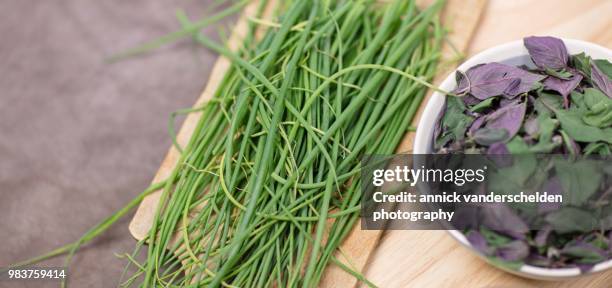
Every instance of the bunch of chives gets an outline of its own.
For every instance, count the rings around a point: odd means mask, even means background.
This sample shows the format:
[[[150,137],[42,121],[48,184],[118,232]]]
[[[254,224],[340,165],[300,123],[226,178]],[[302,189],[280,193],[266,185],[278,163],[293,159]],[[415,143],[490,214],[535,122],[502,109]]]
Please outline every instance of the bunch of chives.
[[[435,88],[426,83],[434,76],[443,35],[438,19],[442,0],[422,10],[417,8],[414,0],[397,0],[384,4],[373,0],[294,0],[277,2],[277,22],[253,21],[240,51],[233,52],[201,35],[194,36],[198,42],[230,59],[232,64],[212,99],[202,107],[183,112],[201,111],[201,117],[188,144],[180,148],[181,158],[169,178],[152,186],[130,204],[95,227],[78,241],[21,264],[27,264],[70,251],[69,258],[81,244],[93,239],[152,191],[164,188],[149,236],[139,243],[135,256],[144,243],[148,244],[146,261],[140,262],[127,255],[138,271],[121,284],[126,287],[316,287],[328,265],[338,265],[364,283],[373,286],[358,271],[335,258],[335,253],[358,219],[360,196],[360,158],[367,154],[392,154],[406,132],[428,88]],[[141,52],[198,30],[202,23],[192,23],[182,15],[183,30],[133,51]],[[253,37],[259,24],[271,26],[260,41]],[[228,10],[236,10],[249,1],[243,0]],[[266,6],[268,1],[260,1],[259,14]]]
[[[199,123],[177,166],[166,183],[161,202],[148,238],[147,260],[137,264],[138,272],[125,282],[126,286],[134,285],[136,278],[141,280],[140,287],[199,285],[209,287],[315,287],[320,280],[326,266],[333,262],[367,283],[360,274],[334,258],[334,254],[357,220],[360,197],[359,160],[362,155],[394,153],[427,90],[425,82],[434,75],[442,35],[438,20],[440,1],[424,10],[417,9],[414,1],[399,1],[383,4],[372,1],[310,1],[283,1],[276,11],[285,11],[259,42],[248,37],[239,53],[234,53],[202,36],[196,36],[198,42],[232,60],[233,64],[210,102],[203,107]],[[182,22],[188,28],[191,23],[183,17]],[[251,34],[258,27],[252,23]]]

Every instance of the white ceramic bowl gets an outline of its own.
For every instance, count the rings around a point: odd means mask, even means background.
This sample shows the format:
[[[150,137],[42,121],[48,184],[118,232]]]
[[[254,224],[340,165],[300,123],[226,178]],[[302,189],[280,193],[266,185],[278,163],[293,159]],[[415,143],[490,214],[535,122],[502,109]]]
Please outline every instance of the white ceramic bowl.
[[[493,62],[499,62],[512,65],[526,65],[531,67],[535,67],[528,54],[522,40],[519,40],[491,48],[477,54],[470,58],[458,67],[458,70],[465,71],[469,68],[479,64]],[[416,134],[413,152],[416,154],[427,154],[433,152],[433,139],[434,125],[445,104],[445,95],[436,92],[432,96],[426,106],[418,126]],[[563,268],[559,269],[545,268],[528,265],[524,265],[518,270],[506,270],[512,273],[529,278],[549,280],[558,280],[564,278],[574,277],[584,274],[577,268]],[[598,45],[578,40],[566,39],[562,39],[568,50],[569,54],[575,54],[583,52],[595,59],[612,59],[612,50],[603,47]],[[484,258],[481,254],[471,247],[464,234],[456,230],[450,230],[449,233],[462,244]],[[456,87],[455,72],[453,72],[441,83],[440,88],[446,91],[451,91]],[[593,273],[605,270],[612,267],[612,259],[598,264],[591,269],[588,273]]]

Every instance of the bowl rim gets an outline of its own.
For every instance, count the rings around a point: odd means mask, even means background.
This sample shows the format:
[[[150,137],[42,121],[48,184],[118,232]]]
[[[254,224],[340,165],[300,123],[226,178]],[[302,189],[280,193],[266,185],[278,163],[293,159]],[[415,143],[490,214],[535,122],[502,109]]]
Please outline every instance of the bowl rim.
[[[455,76],[457,70],[464,71],[478,64],[499,61],[503,61],[518,57],[523,57],[528,55],[527,49],[524,46],[522,39],[491,47],[484,50],[470,57],[450,73],[439,86],[439,88],[446,91],[451,91],[456,85]],[[431,153],[431,147],[433,139],[433,127],[444,104],[445,100],[444,95],[439,92],[434,92],[427,102],[416,131],[413,154],[424,154]],[[586,272],[582,272],[579,268],[547,268],[524,264],[517,271],[496,265],[493,266],[524,277],[546,280],[555,280],[600,272],[612,268],[612,259],[609,260],[596,264],[592,269]],[[605,58],[612,59],[612,50],[599,45],[581,40],[557,37],[563,41],[571,54],[580,53],[579,51],[583,51],[592,54],[604,55]],[[477,252],[468,241],[464,234],[457,230],[448,230],[447,232],[456,240],[480,257],[486,260],[485,256]]]

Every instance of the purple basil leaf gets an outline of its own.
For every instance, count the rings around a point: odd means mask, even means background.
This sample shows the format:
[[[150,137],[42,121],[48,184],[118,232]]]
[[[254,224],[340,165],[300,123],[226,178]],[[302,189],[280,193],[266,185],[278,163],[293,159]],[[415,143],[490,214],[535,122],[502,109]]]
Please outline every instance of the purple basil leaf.
[[[567,108],[569,107],[569,96],[572,91],[574,91],[583,78],[583,76],[576,72],[569,80],[565,80],[554,77],[549,77],[545,79],[543,83],[545,89],[555,91],[562,95],[564,100],[564,107]]]
[[[490,145],[487,151],[488,158],[489,158],[499,167],[508,167],[512,165],[513,161],[512,157],[508,155],[511,154],[508,149],[505,143],[499,142]]]
[[[488,255],[491,253],[491,249],[488,244],[486,240],[479,231],[471,230],[467,236],[467,239],[472,246],[474,248],[478,251],[486,255]]]
[[[501,100],[499,102],[499,108],[502,108],[507,106],[511,104],[515,104],[516,102],[517,101],[513,99],[501,98]]]
[[[469,94],[468,94],[462,97],[461,98],[465,104],[470,106],[475,105],[483,101]]]
[[[511,139],[519,130],[523,121],[525,115],[526,109],[526,103],[525,102],[518,104],[511,104],[504,107],[488,115],[486,119],[487,123],[486,127],[493,129],[505,129],[508,133],[506,140]]]
[[[500,142],[504,141],[508,139],[508,132],[504,129],[496,129],[484,127],[486,128],[477,129],[473,135],[473,138],[475,142],[481,145],[488,146]]]
[[[555,176],[547,180],[547,183],[543,187],[543,191],[548,193],[550,195],[562,195],[562,185],[559,177]],[[555,211],[561,208],[561,203],[549,202],[542,202],[538,204],[538,213],[546,213],[550,212]]]
[[[510,261],[516,261],[521,260],[525,258],[529,255],[529,247],[524,241],[516,240],[504,245],[500,247],[498,247],[496,252],[498,257],[505,260]]]
[[[478,211],[475,207],[469,207],[466,205],[461,205],[455,212],[452,223],[454,227],[461,230],[472,229],[477,228],[479,224]]]
[[[580,269],[581,273],[586,273],[592,270],[595,265],[593,264],[588,264],[578,263],[580,264],[576,264],[576,267]]]
[[[484,125],[485,116],[480,116],[474,120],[468,131],[468,132],[470,135],[474,135],[477,130],[482,127],[483,123]]]
[[[567,245],[561,250],[561,254],[565,256],[577,259],[578,263],[585,264],[595,264],[607,259],[607,252],[597,247],[590,243],[580,241],[571,245]]]
[[[510,154],[509,150],[507,148],[506,144],[498,142],[491,145],[489,147],[487,151],[487,155],[506,155]]]
[[[566,48],[562,40],[552,37],[542,37],[533,36],[524,38],[524,44],[528,51],[535,65],[541,69],[559,70],[567,67],[569,56]]]
[[[464,95],[468,93],[470,88],[469,81],[467,77],[464,73],[460,71],[456,71],[456,80],[457,86],[451,93],[458,95]]]
[[[483,205],[481,217],[482,224],[490,229],[512,237],[516,239],[525,239],[525,234],[529,232],[529,228],[525,222],[511,209],[506,205],[499,203],[489,204]]]
[[[547,225],[538,230],[534,239],[534,241],[537,247],[542,247],[546,245],[548,238],[552,231],[552,227],[549,225]]]
[[[520,94],[530,91],[534,88],[539,81],[543,80],[547,76],[532,73],[513,66],[493,62],[472,67],[468,69],[463,77],[458,84],[456,91],[465,93],[467,91],[476,98],[483,100],[492,97],[502,95],[508,98],[513,98]]]
[[[596,87],[609,97],[612,98],[612,82],[608,76],[601,71],[597,65],[592,64],[591,70],[591,74],[592,80]]]
[[[515,78],[511,80],[506,88],[503,93],[505,95],[517,95],[521,93],[517,91],[520,90],[521,79],[517,78]]]

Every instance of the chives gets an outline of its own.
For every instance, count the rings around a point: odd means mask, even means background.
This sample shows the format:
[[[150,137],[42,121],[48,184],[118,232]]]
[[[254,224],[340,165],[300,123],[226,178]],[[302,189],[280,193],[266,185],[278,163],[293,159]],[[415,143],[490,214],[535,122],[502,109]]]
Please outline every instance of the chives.
[[[428,88],[440,91],[429,83],[435,73],[442,37],[438,16],[443,3],[439,1],[421,11],[412,0],[397,0],[387,4],[375,1],[294,0],[278,2],[276,9],[281,15],[272,20],[262,20],[259,15],[249,21],[249,34],[237,53],[195,32],[204,25],[243,6],[246,1],[241,1],[209,19],[193,23],[181,12],[178,16],[183,29],[118,56],[141,53],[183,36],[193,36],[197,42],[231,60],[232,64],[211,100],[201,107],[183,110],[172,115],[200,112],[201,117],[188,144],[179,148],[172,131],[173,142],[181,152],[179,162],[168,179],[151,187],[124,209],[95,228],[78,241],[35,260],[73,251],[103,231],[150,192],[162,188],[163,192],[149,235],[146,260],[137,262],[132,255],[124,255],[138,270],[122,284],[126,287],[317,287],[327,265],[337,265],[368,286],[374,286],[357,271],[336,259],[334,255],[359,217],[360,185],[360,158],[365,155],[393,153],[407,130]],[[252,36],[259,26],[268,29],[260,41]],[[267,4],[264,0],[258,9],[260,14]]]
[[[442,36],[437,22],[441,1],[420,12],[413,1],[397,1],[383,6],[372,1],[296,1],[286,5],[286,13],[275,22],[251,21],[253,25],[264,23],[269,29],[262,41],[245,43],[238,55],[202,36],[197,37],[198,42],[232,60],[233,66],[226,76],[231,79],[219,88],[219,92],[207,106],[215,108],[201,117],[201,123],[214,123],[214,134],[203,128],[196,130],[191,140],[193,147],[183,153],[183,160],[175,171],[174,186],[166,191],[166,198],[150,237],[148,261],[144,264],[145,286],[168,284],[162,281],[165,266],[172,264],[184,275],[175,277],[173,284],[181,286],[196,282],[210,286],[263,287],[274,285],[285,287],[315,287],[328,264],[339,265],[361,281],[371,286],[359,273],[340,263],[333,255],[357,220],[360,196],[359,185],[359,158],[366,153],[392,153],[404,134],[428,88],[439,90],[428,83],[435,71]],[[218,167],[201,177],[208,167]],[[182,231],[180,238],[174,238],[176,231]]]

